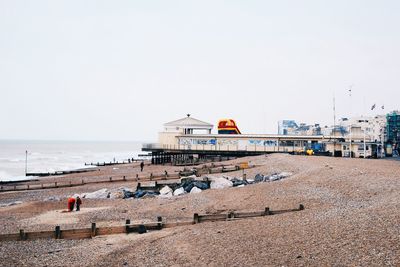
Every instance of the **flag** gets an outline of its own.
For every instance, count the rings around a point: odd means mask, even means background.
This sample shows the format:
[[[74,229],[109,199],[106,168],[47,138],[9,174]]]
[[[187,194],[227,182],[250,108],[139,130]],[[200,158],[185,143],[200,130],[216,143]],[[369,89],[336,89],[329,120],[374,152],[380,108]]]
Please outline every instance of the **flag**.
[[[373,104],[372,108],[371,106],[371,110],[374,110],[376,106],[376,104]]]

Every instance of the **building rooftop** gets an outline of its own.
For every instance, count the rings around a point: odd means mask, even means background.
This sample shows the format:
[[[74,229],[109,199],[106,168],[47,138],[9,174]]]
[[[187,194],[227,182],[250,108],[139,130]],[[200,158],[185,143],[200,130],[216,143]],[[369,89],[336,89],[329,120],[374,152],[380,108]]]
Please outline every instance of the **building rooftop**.
[[[209,123],[190,117],[190,114],[186,114],[188,115],[184,118],[166,123],[165,122],[164,126],[169,127],[190,128],[195,129],[212,129],[213,127],[213,125]]]

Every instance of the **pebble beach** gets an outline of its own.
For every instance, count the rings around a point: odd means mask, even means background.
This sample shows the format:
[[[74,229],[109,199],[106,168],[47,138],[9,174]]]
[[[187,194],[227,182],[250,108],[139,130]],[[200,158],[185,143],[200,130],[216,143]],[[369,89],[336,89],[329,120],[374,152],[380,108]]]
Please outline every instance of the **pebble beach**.
[[[155,197],[138,199],[84,199],[80,212],[65,213],[68,196],[85,192],[92,192],[100,189],[135,188],[137,184],[133,181],[82,185],[77,187],[0,193],[0,203],[15,201],[22,202],[15,205],[0,208],[0,234],[16,233],[21,229],[28,231],[52,231],[57,224],[63,229],[90,227],[91,222],[96,222],[98,226],[123,225],[126,219],[139,223],[154,221],[157,216],[162,216],[167,222],[191,220],[194,213],[205,214],[216,214],[234,211],[258,211],[268,207],[272,210],[289,209],[304,205],[305,211],[231,221],[209,222],[148,232],[142,235],[130,234],[109,235],[80,240],[45,240],[0,242],[1,266],[230,266],[400,266],[400,166],[398,161],[297,156],[281,154],[234,159],[225,164],[235,164],[246,161],[254,167],[244,172],[247,178],[253,178],[258,174],[267,175],[282,172],[291,172],[291,176],[278,181],[253,184],[244,187],[206,190],[196,194],[188,194],[166,198]],[[116,166],[102,167],[96,172],[44,178],[48,181],[78,181],[82,179],[94,180],[111,176],[133,176],[141,172],[138,163]],[[145,165],[144,174],[168,172],[173,173],[183,169],[182,167]],[[228,173],[236,177],[243,177],[243,171]]]

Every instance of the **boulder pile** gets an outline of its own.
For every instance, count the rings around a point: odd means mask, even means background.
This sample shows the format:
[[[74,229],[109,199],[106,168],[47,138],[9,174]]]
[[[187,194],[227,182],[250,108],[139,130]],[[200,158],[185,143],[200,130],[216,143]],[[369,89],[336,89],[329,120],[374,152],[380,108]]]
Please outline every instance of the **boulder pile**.
[[[247,179],[225,176],[205,176],[200,178],[195,176],[194,175],[182,178],[179,183],[164,186],[159,190],[153,190],[153,191],[137,189],[136,191],[133,191],[128,188],[120,188],[110,191],[106,188],[93,192],[80,194],[80,198],[93,199],[103,199],[107,198],[114,199],[140,198],[147,197],[153,197],[157,196],[161,198],[170,198],[174,196],[180,196],[188,193],[193,194],[201,193],[203,190],[214,189],[223,189],[233,187],[243,187],[251,184],[263,182],[271,182],[283,179],[292,175],[290,172],[282,172],[280,173],[276,173],[269,175],[258,174],[252,179]],[[78,196],[77,193],[74,197]]]

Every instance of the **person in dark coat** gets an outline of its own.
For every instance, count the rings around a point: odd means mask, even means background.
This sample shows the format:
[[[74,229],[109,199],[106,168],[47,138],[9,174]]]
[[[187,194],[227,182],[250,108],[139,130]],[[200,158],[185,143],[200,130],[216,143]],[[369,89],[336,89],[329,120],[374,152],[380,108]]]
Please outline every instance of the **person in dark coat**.
[[[82,203],[82,201],[80,197],[78,196],[77,195],[76,202],[76,211],[80,211],[80,206]]]
[[[142,172],[143,172],[144,164],[143,160],[140,165],[141,171]]]

